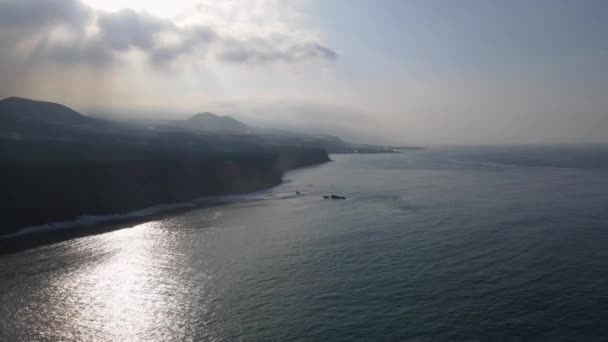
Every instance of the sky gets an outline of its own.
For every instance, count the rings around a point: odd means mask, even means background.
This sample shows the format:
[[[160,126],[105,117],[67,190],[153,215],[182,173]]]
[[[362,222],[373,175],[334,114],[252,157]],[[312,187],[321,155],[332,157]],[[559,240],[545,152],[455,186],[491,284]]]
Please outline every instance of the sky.
[[[337,134],[353,141],[400,144],[507,144],[608,142],[608,47],[608,2],[601,0],[442,0],[10,0],[0,0],[0,97],[19,96],[63,103],[84,113],[119,118],[182,118],[204,110],[233,116],[254,125]]]

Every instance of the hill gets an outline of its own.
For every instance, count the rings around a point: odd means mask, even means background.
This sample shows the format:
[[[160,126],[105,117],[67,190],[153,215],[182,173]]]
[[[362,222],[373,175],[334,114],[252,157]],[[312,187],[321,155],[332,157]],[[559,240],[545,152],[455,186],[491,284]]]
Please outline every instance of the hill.
[[[197,114],[181,122],[181,124],[185,127],[202,131],[231,132],[239,132],[244,133],[252,130],[248,125],[247,125],[229,116],[219,116],[208,112]]]
[[[69,108],[60,104],[48,102],[38,101],[16,97],[10,97],[0,101],[0,120],[3,122],[47,124],[91,124],[97,120],[88,118]]]

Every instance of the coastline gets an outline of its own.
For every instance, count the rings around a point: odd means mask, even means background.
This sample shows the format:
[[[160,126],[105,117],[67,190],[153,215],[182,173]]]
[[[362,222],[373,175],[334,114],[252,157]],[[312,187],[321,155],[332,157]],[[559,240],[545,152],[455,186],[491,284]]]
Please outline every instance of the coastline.
[[[282,178],[278,183],[249,192],[241,193],[233,193],[211,196],[204,196],[188,201],[160,204],[126,212],[103,215],[90,215],[80,216],[70,220],[51,222],[44,224],[25,227],[9,234],[0,235],[0,255],[4,255],[16,253],[26,250],[77,238],[95,235],[128,228],[133,224],[142,223],[155,219],[163,218],[201,208],[223,205],[234,202],[246,200],[254,200],[260,196],[266,194],[272,189],[284,182]],[[326,161],[287,170],[292,171],[319,166],[331,161],[331,159]]]
[[[267,189],[250,193],[214,196],[206,196],[192,201],[169,204],[158,205],[125,213],[79,217],[73,220],[57,222],[23,228],[16,232],[0,236],[0,255],[10,254],[33,248],[56,243],[72,239],[100,234],[117,230],[129,228],[131,224],[143,223],[155,219],[163,218],[204,207],[210,207],[247,199],[254,195],[268,192],[272,187]]]

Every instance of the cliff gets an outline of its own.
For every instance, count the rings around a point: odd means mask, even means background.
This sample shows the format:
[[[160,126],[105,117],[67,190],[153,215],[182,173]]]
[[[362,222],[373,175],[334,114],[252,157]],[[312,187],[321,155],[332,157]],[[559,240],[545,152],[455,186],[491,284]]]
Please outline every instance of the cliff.
[[[60,105],[12,98],[0,102],[0,174],[0,204],[3,214],[0,235],[13,233],[24,227],[74,219],[79,216],[124,213],[156,205],[187,201],[205,196],[252,192],[280,184],[284,171],[329,161],[327,153],[321,148],[313,146],[270,145],[230,135],[148,131],[88,118]]]

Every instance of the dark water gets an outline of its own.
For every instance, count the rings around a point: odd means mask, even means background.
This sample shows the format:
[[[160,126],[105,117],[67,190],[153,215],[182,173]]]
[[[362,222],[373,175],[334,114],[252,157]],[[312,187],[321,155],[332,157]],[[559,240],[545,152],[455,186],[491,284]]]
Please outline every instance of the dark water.
[[[87,237],[0,257],[0,341],[261,341],[542,340],[598,341],[608,339],[608,147],[511,147],[435,149],[393,155],[335,156],[333,163],[288,174],[288,182],[269,192],[252,196],[249,200],[201,209],[101,235]],[[346,201],[327,201],[319,198],[328,192],[349,196]]]

